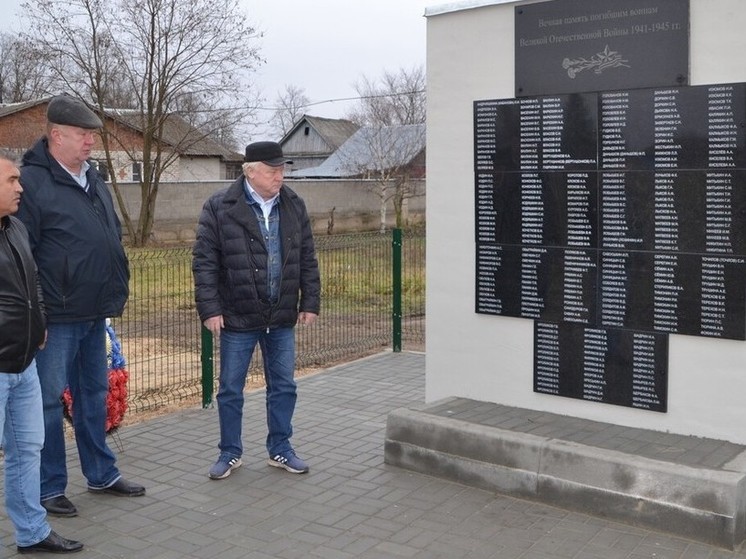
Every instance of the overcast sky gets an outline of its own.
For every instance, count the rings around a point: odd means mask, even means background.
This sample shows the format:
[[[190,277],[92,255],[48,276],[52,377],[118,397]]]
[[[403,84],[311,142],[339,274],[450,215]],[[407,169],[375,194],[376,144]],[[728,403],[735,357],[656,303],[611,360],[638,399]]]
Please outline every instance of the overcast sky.
[[[255,77],[257,88],[266,99],[265,107],[272,108],[278,92],[290,84],[303,88],[307,97],[316,104],[308,108],[307,113],[317,116],[337,118],[343,116],[351,105],[351,101],[321,102],[355,97],[354,83],[363,75],[373,79],[383,73],[425,64],[425,7],[444,4],[443,0],[239,0],[244,8],[249,23],[265,34],[260,41],[261,55],[266,61]],[[0,30],[7,31],[18,28],[17,14],[23,0],[0,0]],[[269,119],[271,111],[260,111],[259,119]]]
[[[304,88],[307,96],[314,102],[353,97],[356,95],[353,85],[363,74],[372,79],[379,76],[386,70],[393,71],[425,64],[425,6],[443,3],[437,0],[242,0],[252,23],[265,33],[262,43],[262,55],[267,61],[256,78],[269,102],[273,101],[287,83]],[[308,112],[317,116],[341,117],[351,103],[338,101],[312,106]]]

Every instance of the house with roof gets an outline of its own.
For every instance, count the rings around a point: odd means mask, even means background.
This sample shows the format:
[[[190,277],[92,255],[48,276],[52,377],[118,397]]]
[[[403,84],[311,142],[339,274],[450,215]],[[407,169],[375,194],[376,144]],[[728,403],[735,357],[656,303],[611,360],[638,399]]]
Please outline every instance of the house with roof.
[[[293,170],[288,175],[292,179],[325,180],[329,183],[357,183],[364,186],[365,190],[377,196],[379,200],[379,225],[383,231],[389,223],[388,212],[393,209],[397,228],[412,220],[413,216],[410,212],[410,200],[425,199],[425,150],[426,124],[388,126],[365,126],[360,128],[332,154],[317,167]],[[336,204],[331,209],[331,219],[332,223]]]
[[[316,167],[301,169],[293,169],[289,176],[295,178],[354,178],[373,179],[385,177],[391,174],[403,175],[415,179],[425,177],[425,123],[412,125],[377,126],[365,126],[360,128],[332,154]]]
[[[241,173],[242,155],[226,148],[208,137],[181,117],[174,114],[166,117],[162,138],[165,145],[164,156],[172,160],[161,177],[161,181],[196,181],[233,179]],[[106,180],[110,179],[111,173],[115,173],[118,180],[124,182],[140,180],[142,172],[143,136],[140,115],[135,111],[109,109],[103,116],[111,141],[110,145],[112,168],[107,167],[106,156],[101,138],[97,137],[91,156],[91,163],[98,168]],[[20,156],[46,133],[46,109],[51,96],[42,99],[20,103],[0,105],[0,147]]]
[[[303,115],[285,135],[279,142],[282,147],[284,155],[293,161],[292,168],[295,170],[318,166],[331,155],[358,130],[359,126],[349,120],[325,118],[308,115]]]

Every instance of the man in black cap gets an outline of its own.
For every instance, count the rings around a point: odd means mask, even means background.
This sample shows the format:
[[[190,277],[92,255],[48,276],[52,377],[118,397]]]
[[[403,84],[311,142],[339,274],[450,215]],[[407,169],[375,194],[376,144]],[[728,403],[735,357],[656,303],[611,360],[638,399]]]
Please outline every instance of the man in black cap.
[[[50,515],[75,517],[77,509],[65,495],[67,477],[61,396],[66,386],[71,389],[73,425],[82,470],[90,491],[125,496],[139,496],[145,493],[144,487],[124,480],[117,467],[115,455],[107,444],[105,428],[108,381],[105,321],[107,317],[121,316],[128,296],[128,261],[121,242],[121,226],[114,209],[112,198],[102,177],[87,163],[103,122],[83,101],[61,94],[50,101],[47,111],[47,134],[24,154],[20,180],[25,192],[18,214],[28,229],[31,248],[38,267],[48,318],[48,340],[45,348],[38,353],[37,362],[44,406],[45,442],[41,457],[41,503]]]
[[[241,466],[242,448],[241,432],[245,382],[252,355],[257,342],[262,350],[266,389],[268,464],[298,474],[309,472],[309,467],[295,452],[290,442],[296,398],[295,367],[295,324],[312,324],[317,318],[320,307],[320,280],[310,221],[303,199],[283,183],[284,165],[290,162],[283,155],[281,146],[274,142],[258,142],[247,145],[243,175],[226,190],[219,191],[207,200],[201,213],[193,255],[193,266],[197,311],[205,327],[220,338],[220,375],[217,399],[220,427],[219,458],[207,473],[211,479],[224,479]]]
[[[47,521],[47,513],[40,504],[40,455],[44,440],[44,424],[42,418],[42,397],[34,357],[39,347],[44,345],[45,333],[45,314],[35,265],[23,224],[10,215],[17,211],[23,190],[19,182],[20,173],[14,157],[0,150],[0,269],[4,271],[0,275],[0,436],[3,440],[5,479],[5,508],[15,528],[15,539],[20,553],[40,551],[66,553],[79,551],[84,546],[79,542],[66,539],[52,530]]]

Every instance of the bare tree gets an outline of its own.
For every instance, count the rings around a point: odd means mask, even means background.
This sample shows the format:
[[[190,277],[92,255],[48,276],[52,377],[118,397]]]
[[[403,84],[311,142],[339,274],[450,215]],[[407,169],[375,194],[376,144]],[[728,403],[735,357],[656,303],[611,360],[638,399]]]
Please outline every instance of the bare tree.
[[[380,198],[380,228],[382,232],[386,230],[388,204],[393,203],[397,227],[405,226],[405,208],[407,199],[424,194],[416,188],[416,184],[412,179],[421,178],[424,174],[425,124],[413,124],[411,125],[377,126],[363,126],[340,149],[336,155],[347,174],[354,175],[367,180],[368,188]]]
[[[102,140],[109,168],[116,169],[112,153],[121,150],[126,152],[128,159],[141,165],[140,181],[141,205],[137,222],[131,217],[121,194],[116,173],[112,173],[112,184],[131,243],[137,246],[145,245],[150,237],[159,185],[164,172],[178,159],[179,153],[230,124],[225,118],[229,114],[234,125],[244,122],[251,112],[246,98],[247,78],[261,60],[254,44],[259,35],[246,21],[237,0],[30,0],[25,6],[32,40],[43,50],[60,88],[75,93],[93,105],[104,118]],[[176,117],[203,124],[198,133],[190,126],[178,126]],[[134,146],[130,138],[132,127],[140,133],[143,145]],[[131,110],[114,112],[109,103],[121,103]],[[219,125],[213,131],[209,123]],[[181,111],[188,106],[191,113]]]
[[[33,100],[44,96],[49,93],[51,80],[46,63],[40,51],[35,47],[33,43],[14,34],[0,33],[0,103],[15,103]]]
[[[354,85],[360,99],[358,106],[351,110],[347,118],[361,125],[384,126],[416,124],[424,124],[426,118],[425,73],[423,66],[419,66],[408,70],[402,68],[395,72],[386,71],[377,80],[364,76]]]
[[[226,108],[216,107],[211,110],[205,110],[205,101],[201,95],[185,95],[180,97],[176,112],[194,127],[201,130],[213,140],[230,150],[238,149],[240,138],[239,134],[239,124],[236,119],[232,108]]]
[[[425,123],[426,112],[425,79],[424,69],[420,66],[409,70],[401,69],[396,72],[384,72],[380,78],[374,79],[363,76],[356,85],[360,100],[358,106],[349,113],[348,118],[363,127],[355,134],[348,150],[343,151],[344,164],[352,173],[369,180],[369,187],[380,199],[380,226],[382,231],[386,229],[387,205],[393,203],[396,219],[396,227],[402,227],[405,223],[405,212],[407,200],[422,193],[417,190],[412,179],[424,176]]]
[[[295,85],[290,84],[285,86],[285,90],[278,93],[276,100],[276,108],[270,121],[270,123],[277,132],[279,137],[283,137],[291,130],[293,126],[305,113],[305,109],[309,105],[310,100],[305,94],[305,90]]]

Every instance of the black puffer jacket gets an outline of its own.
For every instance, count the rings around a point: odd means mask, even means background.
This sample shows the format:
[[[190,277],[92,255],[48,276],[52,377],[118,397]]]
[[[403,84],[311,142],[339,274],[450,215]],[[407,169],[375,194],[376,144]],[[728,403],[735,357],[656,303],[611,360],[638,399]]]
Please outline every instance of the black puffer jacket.
[[[44,340],[46,325],[41,291],[36,272],[36,268],[31,252],[26,231],[21,222],[13,217],[7,216],[0,219],[0,281],[0,372],[9,373],[19,373],[25,370],[33,359],[39,346]]]
[[[96,320],[121,315],[128,296],[129,271],[127,258],[121,243],[121,227],[113,205],[112,197],[99,173],[93,167],[87,171],[89,193],[85,192],[49,153],[47,141],[45,137],[24,155],[20,179],[24,192],[17,216],[26,225],[33,254],[38,266],[49,323]]]
[[[287,186],[282,186],[279,199],[280,233],[282,240],[282,269],[279,298],[275,305],[269,304],[267,273],[267,248],[262,236],[256,215],[247,202],[244,191],[244,178],[240,177],[227,189],[215,193],[204,204],[200,218],[193,253],[193,267],[197,311],[202,321],[222,314],[226,330],[245,331],[296,325],[299,311],[318,314],[320,309],[320,279],[310,222],[303,200]]]

